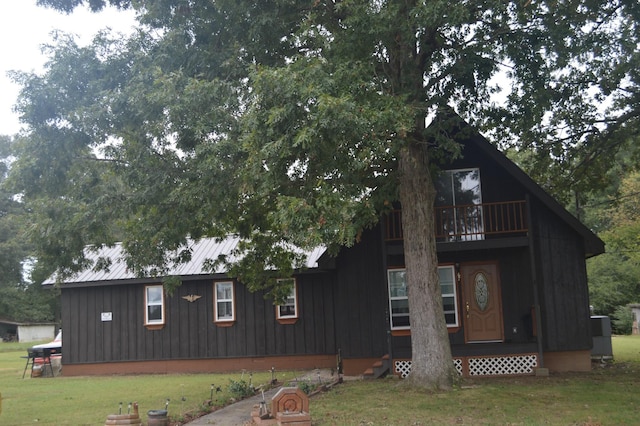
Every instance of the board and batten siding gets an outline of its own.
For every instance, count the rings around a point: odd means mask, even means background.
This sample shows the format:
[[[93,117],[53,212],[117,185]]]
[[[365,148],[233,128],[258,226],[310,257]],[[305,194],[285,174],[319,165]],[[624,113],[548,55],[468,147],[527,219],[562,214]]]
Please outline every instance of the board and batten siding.
[[[584,245],[581,237],[570,227],[545,207],[537,203],[532,206],[536,210],[533,233],[537,264],[537,272],[541,309],[541,318],[544,331],[543,344],[545,351],[564,351],[587,350],[591,348],[592,342],[589,326],[590,316]]]
[[[363,232],[360,242],[349,248],[342,248],[336,262],[336,329],[338,346],[344,358],[380,357],[389,352],[387,341],[388,319],[388,295],[382,250],[381,232],[379,226],[370,230]]]
[[[240,283],[235,283],[236,322],[230,327],[220,327],[213,322],[213,280],[185,281],[172,296],[165,298],[165,326],[159,330],[149,330],[144,325],[144,284],[131,284],[62,288],[62,320],[65,331],[65,364],[186,359],[199,359],[319,354],[337,354],[334,329],[335,325],[333,299],[334,295],[330,272],[298,275],[299,320],[294,324],[279,324],[275,319],[275,308],[271,300],[266,300],[261,292],[251,293]],[[189,295],[201,295],[197,301],[189,302],[181,297]],[[111,321],[102,321],[101,313],[110,313]]]

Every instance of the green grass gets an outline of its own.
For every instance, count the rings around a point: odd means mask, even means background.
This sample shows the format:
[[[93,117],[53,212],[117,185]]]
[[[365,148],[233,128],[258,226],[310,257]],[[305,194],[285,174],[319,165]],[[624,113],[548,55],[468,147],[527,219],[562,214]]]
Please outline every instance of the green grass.
[[[465,380],[454,391],[446,393],[425,393],[405,386],[402,381],[391,379],[371,381],[350,381],[312,399],[310,406],[314,426],[343,425],[373,426],[392,425],[571,425],[632,425],[640,422],[640,336],[613,337],[615,362],[586,373],[553,374],[549,377],[492,378]],[[227,375],[198,374],[184,375],[150,375],[94,377],[21,378],[25,360],[21,358],[30,344],[2,343],[0,347],[0,361],[1,425],[102,425],[108,414],[116,413],[122,400],[124,413],[128,403],[137,400],[144,423],[148,409],[164,409],[166,399],[170,398],[169,411],[175,420],[184,412],[198,411],[209,397],[212,382],[225,391],[214,397],[220,405],[229,399],[228,387],[230,379],[239,380],[242,373]],[[253,374],[253,384],[267,383],[271,377],[270,371]],[[282,382],[292,379],[295,373],[279,372],[278,379]],[[249,381],[246,373],[243,380]]]
[[[530,377],[466,379],[454,391],[445,393],[428,393],[407,387],[402,381],[390,379],[385,380],[349,382],[313,399],[310,407],[315,426],[342,425],[375,426],[394,425],[407,426],[430,425],[580,425],[588,426],[605,425],[640,425],[640,336],[617,336],[612,339],[615,361],[604,366],[596,366],[591,372],[554,374],[549,377]]]
[[[447,425],[451,424],[484,425],[627,425],[638,424],[640,368],[631,369],[595,371],[587,374],[564,374],[543,378],[527,377],[515,379],[511,378],[488,378],[472,381],[468,380],[459,388],[449,393],[426,393],[409,388],[399,381],[389,380],[348,383],[314,399],[311,404],[311,413],[316,425]]]
[[[636,335],[632,336],[612,336],[612,344],[614,351],[615,358],[617,362],[640,362],[640,335]]]
[[[0,347],[0,425],[103,425],[109,414],[119,414],[119,403],[123,402],[123,414],[127,413],[128,402],[138,402],[140,415],[145,425],[148,411],[154,409],[164,409],[168,398],[170,417],[174,420],[180,419],[182,413],[202,411],[205,401],[210,400],[212,383],[223,390],[219,393],[212,393],[215,406],[226,405],[232,396],[228,388],[231,380],[250,382],[249,373],[219,374],[183,374],[83,377],[30,378],[29,373],[22,379],[26,360],[21,357],[32,344],[2,343]],[[271,382],[271,372],[257,372],[252,374],[251,381],[255,387]],[[283,382],[294,378],[295,374],[291,372],[277,372],[277,379]]]

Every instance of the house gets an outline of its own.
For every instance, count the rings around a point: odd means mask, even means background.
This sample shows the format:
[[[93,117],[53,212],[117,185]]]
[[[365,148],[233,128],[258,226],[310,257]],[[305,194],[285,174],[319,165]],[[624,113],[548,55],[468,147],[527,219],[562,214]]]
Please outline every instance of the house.
[[[62,322],[65,333],[64,375],[226,371],[335,367],[338,356],[345,374],[356,376],[383,364],[404,377],[411,369],[411,330],[405,281],[400,210],[383,217],[378,225],[363,234],[360,242],[331,258],[321,248],[307,253],[307,269],[294,275],[290,296],[283,306],[275,306],[260,293],[252,293],[222,270],[207,274],[201,269],[202,260],[230,252],[238,241],[231,236],[224,241],[204,240],[192,243],[193,260],[170,271],[184,282],[170,298],[157,278],[137,278],[128,272],[121,261],[118,246],[101,253],[115,261],[108,272],[86,271],[61,284]],[[530,374],[540,365],[552,371],[589,370],[592,343],[585,259],[603,253],[605,244],[477,132],[466,127],[462,156],[443,172],[438,182],[439,196],[435,213],[440,282],[447,326],[456,369],[464,376]]]
[[[0,319],[0,342],[5,341],[34,342],[54,338],[56,326],[54,323],[41,323],[35,322],[31,323],[27,322],[17,322],[9,320]]]
[[[629,307],[631,309],[632,315],[632,335],[636,335],[640,334],[640,304],[630,304]]]

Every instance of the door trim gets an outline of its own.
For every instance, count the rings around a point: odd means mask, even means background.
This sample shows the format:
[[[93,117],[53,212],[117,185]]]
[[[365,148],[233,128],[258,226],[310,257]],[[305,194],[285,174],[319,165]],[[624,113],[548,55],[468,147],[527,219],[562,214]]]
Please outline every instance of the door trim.
[[[462,322],[464,330],[464,335],[465,343],[500,343],[504,342],[504,314],[502,302],[502,290],[500,276],[499,262],[496,260],[489,261],[479,261],[460,263],[460,276],[462,315]],[[476,303],[476,294],[471,292],[471,286],[474,284],[464,281],[470,276],[476,276],[481,271],[486,278],[487,274],[487,268],[491,268],[494,276],[493,278],[494,282],[489,283],[490,295],[495,293],[494,309],[498,315],[496,326],[497,330],[493,337],[488,339],[472,339],[470,323],[469,311]],[[467,271],[468,267],[472,271]],[[478,312],[478,308],[474,311]]]

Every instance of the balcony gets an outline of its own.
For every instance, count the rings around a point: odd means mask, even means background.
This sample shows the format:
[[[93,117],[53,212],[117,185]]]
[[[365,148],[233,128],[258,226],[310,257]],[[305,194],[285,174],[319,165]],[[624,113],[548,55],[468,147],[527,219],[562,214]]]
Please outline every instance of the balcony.
[[[436,240],[440,242],[454,242],[477,241],[495,237],[520,236],[526,236],[528,229],[526,213],[526,201],[515,201],[488,203],[473,205],[449,206],[437,206],[434,213]],[[398,241],[403,239],[401,217],[401,210],[395,210],[386,216],[385,237],[386,241]]]

